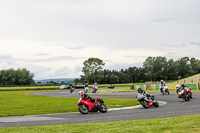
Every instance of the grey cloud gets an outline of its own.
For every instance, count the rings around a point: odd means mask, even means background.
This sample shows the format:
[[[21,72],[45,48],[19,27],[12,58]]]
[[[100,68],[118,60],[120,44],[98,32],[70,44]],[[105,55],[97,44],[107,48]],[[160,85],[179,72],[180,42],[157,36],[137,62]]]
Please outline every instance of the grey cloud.
[[[112,62],[112,60],[102,60],[105,62]]]
[[[76,50],[84,49],[86,47],[84,46],[69,46],[66,44],[56,44],[56,46],[63,47],[67,49]]]
[[[70,60],[84,59],[86,57],[79,57],[65,56],[59,56],[50,58],[42,59],[35,59],[31,61],[40,62],[46,62],[57,61]]]
[[[163,22],[176,21],[178,19],[168,18],[161,18],[163,19],[158,19],[150,20],[153,22]]]
[[[192,42],[189,44],[195,45],[200,47],[200,42]]]
[[[167,53],[170,54],[176,54],[178,53],[172,52]]]
[[[0,55],[0,59],[11,59],[14,58],[10,55]]]
[[[78,64],[76,67],[75,65],[74,72],[75,73],[77,73],[82,71],[82,69]]]
[[[131,58],[147,58],[149,56],[131,56],[127,55],[124,57]]]
[[[179,45],[173,45],[167,44],[163,46],[170,47],[179,47]]]
[[[87,57],[79,57],[65,56],[58,56],[56,57],[47,58],[39,59],[30,59],[16,58],[14,59],[13,57],[14,61],[32,62],[47,62],[60,61],[73,60],[84,59]]]
[[[73,50],[80,50],[86,48],[83,46],[77,46],[75,47],[65,47],[65,48]]]
[[[175,45],[171,44],[165,44],[164,46],[168,47],[172,47],[176,48],[180,47],[184,47],[188,46],[184,43],[180,43],[182,44],[173,44]]]
[[[62,67],[64,68],[57,69],[50,74],[51,76],[49,77],[53,77],[60,78],[66,77],[70,74],[71,74],[72,69],[71,71],[71,69],[67,67]]]
[[[136,66],[137,67],[141,67],[143,63],[144,62],[139,61],[138,62],[132,63],[113,63],[105,66],[105,69],[116,70],[118,71],[122,69],[127,69],[127,68]]]

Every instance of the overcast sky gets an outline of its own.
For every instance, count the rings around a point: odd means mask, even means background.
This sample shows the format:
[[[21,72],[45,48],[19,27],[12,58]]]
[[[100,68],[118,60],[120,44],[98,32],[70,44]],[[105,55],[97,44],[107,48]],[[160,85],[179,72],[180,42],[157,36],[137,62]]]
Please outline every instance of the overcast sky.
[[[200,59],[200,0],[0,0],[0,70],[12,68],[26,68],[35,75],[33,79],[60,78],[76,78],[80,77],[84,61],[91,57],[95,57],[103,60],[105,64],[105,69],[116,70],[136,66],[142,66],[145,59],[149,56],[164,56],[168,59],[178,59],[186,56]]]

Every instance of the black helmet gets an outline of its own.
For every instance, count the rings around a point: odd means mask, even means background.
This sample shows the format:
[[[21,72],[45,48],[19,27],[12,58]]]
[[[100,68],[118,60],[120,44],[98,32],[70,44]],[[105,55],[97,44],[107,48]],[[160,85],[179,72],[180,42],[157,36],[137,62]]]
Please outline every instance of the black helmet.
[[[182,82],[181,87],[184,87],[184,84]]]
[[[137,89],[138,93],[139,93],[143,90],[140,88]]]

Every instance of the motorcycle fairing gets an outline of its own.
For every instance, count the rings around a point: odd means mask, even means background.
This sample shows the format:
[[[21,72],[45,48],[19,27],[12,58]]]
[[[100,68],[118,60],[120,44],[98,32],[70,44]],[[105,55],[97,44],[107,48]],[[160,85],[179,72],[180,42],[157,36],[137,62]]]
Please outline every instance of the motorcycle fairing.
[[[95,107],[94,103],[89,100],[91,99],[82,99],[81,97],[81,101],[79,98],[78,106],[79,105],[83,104],[87,106],[89,111],[90,111],[94,108],[92,107]]]

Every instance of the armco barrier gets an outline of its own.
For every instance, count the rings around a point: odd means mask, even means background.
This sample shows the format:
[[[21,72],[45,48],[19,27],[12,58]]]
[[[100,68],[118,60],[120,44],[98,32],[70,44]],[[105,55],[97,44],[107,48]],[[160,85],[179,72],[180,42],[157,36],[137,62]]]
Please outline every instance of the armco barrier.
[[[148,89],[155,90],[159,90],[159,84],[155,84],[157,85],[151,85],[150,88],[146,88],[148,87],[145,85],[134,85],[134,87],[131,86],[131,90],[132,89],[142,88],[144,90]],[[186,83],[183,85],[188,86],[193,90],[200,90],[200,83]],[[176,90],[176,85],[180,85],[181,87],[181,84],[167,84],[168,88],[171,90]]]
[[[183,85],[188,86],[192,89],[190,90],[197,90],[197,84],[195,83],[186,83]]]
[[[186,83],[183,85],[188,86],[193,90],[198,90],[198,84],[194,83],[187,83],[189,84]],[[171,90],[175,90],[176,89],[176,85],[180,85],[181,87],[181,84],[167,84],[168,88]],[[156,84],[156,90],[159,90],[159,84]]]
[[[152,87],[147,89],[156,90],[156,85],[152,85],[150,86]]]
[[[176,89],[176,85],[178,84],[168,84],[167,83],[168,89],[173,90],[171,89],[175,90]]]
[[[130,89],[135,89],[142,88],[140,89],[146,90],[146,85],[132,85],[131,84]]]
[[[156,84],[156,90],[159,90],[159,84]]]

